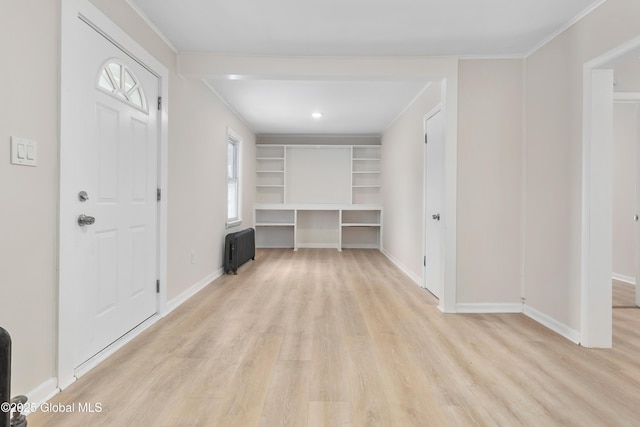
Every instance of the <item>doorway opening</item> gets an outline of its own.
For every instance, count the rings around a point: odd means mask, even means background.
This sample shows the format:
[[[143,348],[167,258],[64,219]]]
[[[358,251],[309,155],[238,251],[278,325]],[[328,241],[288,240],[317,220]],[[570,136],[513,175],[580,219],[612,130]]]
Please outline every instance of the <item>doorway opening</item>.
[[[631,59],[640,57],[640,36],[590,61],[584,65],[583,92],[583,187],[582,212],[581,290],[581,344],[586,347],[612,348],[612,197],[613,163],[612,154],[614,83],[613,66]]]
[[[640,235],[638,227],[639,218],[640,184],[639,157],[640,147],[640,58],[620,64],[614,68],[615,89],[614,94],[613,180],[613,245],[612,262],[613,292],[612,297],[613,309],[634,309],[640,307],[640,294],[637,290],[640,256]]]

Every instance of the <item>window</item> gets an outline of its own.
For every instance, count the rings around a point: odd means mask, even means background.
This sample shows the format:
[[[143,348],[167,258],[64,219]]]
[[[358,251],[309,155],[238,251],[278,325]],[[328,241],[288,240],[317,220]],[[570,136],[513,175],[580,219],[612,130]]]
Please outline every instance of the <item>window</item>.
[[[128,104],[141,110],[147,112],[146,100],[141,86],[137,79],[131,70],[124,65],[112,62],[106,65],[102,70],[99,77],[98,86],[100,89]]]
[[[226,224],[227,228],[241,224],[240,211],[241,213],[240,176],[240,149],[241,139],[235,134],[228,129],[227,136],[227,172],[226,176],[227,194],[227,219]]]

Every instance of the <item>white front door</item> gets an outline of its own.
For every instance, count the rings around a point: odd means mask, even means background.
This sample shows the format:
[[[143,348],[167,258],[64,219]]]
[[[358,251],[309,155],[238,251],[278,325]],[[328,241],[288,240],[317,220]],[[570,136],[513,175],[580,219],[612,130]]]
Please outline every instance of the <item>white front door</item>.
[[[425,247],[424,272],[424,287],[435,296],[439,298],[442,294],[444,283],[443,232],[444,217],[443,212],[444,166],[444,149],[443,112],[439,110],[427,118],[425,127],[426,131],[425,136],[426,151],[425,166]]]
[[[158,78],[84,22],[78,22],[82,27],[82,42],[75,47],[81,50],[75,69],[65,71],[74,74],[74,86],[62,88],[75,103],[76,122],[70,139],[64,141],[61,156],[61,198],[63,223],[69,224],[60,230],[70,242],[68,255],[61,261],[61,265],[68,273],[75,303],[74,360],[76,368],[157,312],[156,288],[158,231],[157,223],[158,119],[157,102]],[[80,219],[84,215],[84,225]]]

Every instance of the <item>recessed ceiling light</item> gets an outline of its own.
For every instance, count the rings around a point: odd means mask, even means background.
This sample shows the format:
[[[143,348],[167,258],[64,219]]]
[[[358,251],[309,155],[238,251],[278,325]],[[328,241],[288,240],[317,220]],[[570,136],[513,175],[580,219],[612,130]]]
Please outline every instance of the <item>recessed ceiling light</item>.
[[[315,111],[317,112],[313,112],[312,115],[313,118],[318,119],[322,117],[323,115],[323,113],[319,112]]]

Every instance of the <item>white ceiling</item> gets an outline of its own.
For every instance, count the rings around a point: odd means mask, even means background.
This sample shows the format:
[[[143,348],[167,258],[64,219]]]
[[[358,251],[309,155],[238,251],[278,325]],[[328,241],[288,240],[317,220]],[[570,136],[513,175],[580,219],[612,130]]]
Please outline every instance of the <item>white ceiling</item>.
[[[425,89],[425,82],[388,81],[296,81],[250,80],[213,80],[207,81],[222,98],[238,112],[257,134],[381,134],[408,105]],[[316,111],[323,114],[322,118],[316,119],[310,115]]]
[[[136,10],[155,26],[180,52],[205,52],[230,54],[298,56],[423,56],[446,55],[477,56],[522,56],[530,52],[554,34],[603,0],[325,0],[321,2],[293,0],[128,0]],[[385,82],[226,80],[211,79],[206,81],[256,133],[355,134],[380,133],[399,115],[425,86],[426,82]],[[320,120],[309,120],[312,109],[323,109],[324,117]]]

